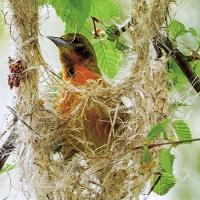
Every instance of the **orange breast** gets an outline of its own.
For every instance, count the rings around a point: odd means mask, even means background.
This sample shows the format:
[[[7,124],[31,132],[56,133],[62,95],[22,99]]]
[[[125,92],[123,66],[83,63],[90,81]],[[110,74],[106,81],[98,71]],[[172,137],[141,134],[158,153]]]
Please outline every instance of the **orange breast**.
[[[76,65],[75,68],[75,76],[73,78],[73,82],[77,84],[84,85],[87,81],[88,80],[97,80],[101,77],[99,75],[94,72],[90,70],[86,67],[80,65]]]
[[[108,121],[100,110],[94,106],[88,106],[86,105],[85,109],[84,107],[84,112],[82,116],[82,123],[84,126],[84,133],[86,137],[87,138],[97,146],[101,146],[107,142],[110,130],[110,122]],[[101,77],[99,75],[92,71],[87,68],[80,65],[76,65],[75,70],[75,74],[73,78],[71,78],[71,81],[76,84],[80,85],[84,85],[88,80],[97,80]],[[81,98],[80,94],[75,93],[77,94],[71,94],[70,96],[65,94],[61,94],[62,98],[60,99],[59,108],[62,112],[65,115],[71,112],[81,99]]]

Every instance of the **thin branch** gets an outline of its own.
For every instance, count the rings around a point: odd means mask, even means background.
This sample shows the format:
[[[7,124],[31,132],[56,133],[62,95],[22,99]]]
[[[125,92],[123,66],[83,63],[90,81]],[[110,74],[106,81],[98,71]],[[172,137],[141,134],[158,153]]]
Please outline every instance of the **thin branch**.
[[[176,145],[186,143],[198,141],[200,141],[200,138],[196,138],[194,139],[186,140],[182,140],[170,142],[167,142],[155,144],[147,145],[147,148],[151,149],[159,146],[172,145]],[[141,146],[134,147],[133,150],[144,149],[144,145],[139,145]]]
[[[181,140],[172,142],[168,142],[155,144],[147,145],[147,148],[151,149],[159,146],[171,145],[175,145],[191,142],[200,141],[200,138],[194,138],[196,139],[186,140]],[[92,175],[99,172],[100,171],[106,168],[107,167],[112,166],[112,165],[121,161],[123,160],[121,159],[119,159],[115,161],[108,164],[109,165],[104,166],[89,174],[90,175]],[[144,149],[144,145],[140,145],[140,146],[135,147],[132,149],[133,151],[137,150]]]
[[[150,189],[148,193],[147,194],[146,198],[143,200],[147,200],[148,199],[150,195],[153,191],[160,180],[162,176],[162,175],[159,171],[158,173],[154,173],[158,175],[158,177],[151,188]]]
[[[97,33],[96,22],[101,22],[95,17],[91,16],[92,22],[93,22],[93,26],[95,34],[95,38],[96,36],[98,39],[99,36],[98,31]]]
[[[166,37],[162,35],[160,35],[156,41],[156,42],[160,49],[163,49],[168,56],[170,56],[171,55],[175,60],[179,66],[181,70],[184,74],[192,86],[196,91],[198,94],[200,91],[200,79],[196,74],[191,68],[190,63],[189,65],[187,57],[182,54],[177,48],[173,46],[172,42]]]

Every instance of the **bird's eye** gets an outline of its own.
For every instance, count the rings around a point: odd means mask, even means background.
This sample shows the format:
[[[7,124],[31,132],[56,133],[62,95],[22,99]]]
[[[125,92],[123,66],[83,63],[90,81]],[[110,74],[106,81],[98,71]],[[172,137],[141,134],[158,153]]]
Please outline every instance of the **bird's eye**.
[[[75,38],[74,41],[74,43],[80,43],[81,42],[80,38]]]

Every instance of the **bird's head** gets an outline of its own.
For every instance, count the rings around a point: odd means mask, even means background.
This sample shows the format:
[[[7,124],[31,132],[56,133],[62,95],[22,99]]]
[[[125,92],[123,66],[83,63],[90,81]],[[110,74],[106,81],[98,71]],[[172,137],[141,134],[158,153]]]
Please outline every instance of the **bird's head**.
[[[101,73],[98,67],[96,56],[95,52],[91,44],[87,38],[80,34],[76,33],[68,33],[68,34],[58,37],[48,36],[47,38],[49,39],[58,47],[59,51],[60,60],[63,68],[64,75],[66,76],[73,77],[77,71],[78,70],[82,70],[79,68],[87,68],[87,70],[91,70],[92,72],[97,74],[101,76]]]

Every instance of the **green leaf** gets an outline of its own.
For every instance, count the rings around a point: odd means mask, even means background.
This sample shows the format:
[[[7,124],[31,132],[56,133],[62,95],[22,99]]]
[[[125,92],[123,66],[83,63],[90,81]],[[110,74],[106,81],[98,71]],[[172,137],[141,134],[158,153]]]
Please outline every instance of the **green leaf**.
[[[66,32],[73,32],[77,31],[77,32],[82,34],[88,38],[91,42],[95,42],[94,45],[94,49],[95,49],[99,65],[101,72],[105,75],[110,79],[113,79],[119,71],[119,67],[122,61],[122,52],[118,51],[117,48],[123,49],[128,48],[123,43],[119,43],[117,47],[115,42],[113,43],[109,41],[103,40],[102,37],[100,42],[94,41],[92,21],[90,16],[94,16],[105,23],[106,21],[110,21],[114,19],[118,19],[120,15],[120,9],[117,3],[113,0],[67,0],[63,1],[57,0],[42,0],[44,4],[47,3],[51,5],[55,8],[57,14],[62,20],[65,24]],[[102,26],[102,24],[98,24],[97,27],[99,27],[98,25]]]
[[[194,60],[196,61],[191,61],[190,64],[192,68],[195,72],[198,77],[200,77],[200,60]]]
[[[160,167],[166,171],[168,173],[173,173],[173,169],[174,155],[173,156],[170,152],[171,149],[162,149],[161,153],[160,151],[159,159]]]
[[[165,119],[161,121],[161,122],[154,126],[153,127],[149,132],[147,136],[148,139],[152,140],[160,136],[161,133],[164,132],[171,120],[169,119]]]
[[[81,27],[82,29],[83,24],[86,20],[89,15],[90,17],[91,1],[92,0],[69,0],[69,9],[70,15],[73,19],[74,23],[75,22],[78,29],[78,31]]]
[[[92,0],[91,3],[91,10],[90,15],[93,16],[94,16],[100,20],[103,20],[105,22],[111,19],[118,18],[120,15],[120,9],[116,2],[112,0]]]
[[[97,56],[97,58],[101,72],[105,75],[110,79],[113,79],[117,74],[119,70],[120,65],[122,60],[122,52],[119,51],[115,49],[115,45],[114,43],[107,40],[103,40],[105,41],[101,41],[94,44],[94,48]]]
[[[176,88],[176,89],[180,90],[184,88],[187,85],[185,84],[189,81],[187,79],[181,70],[179,66],[174,59],[169,59],[168,64],[169,67],[168,72],[168,80],[171,81]]]
[[[14,164],[5,164],[3,168],[2,169],[1,171],[0,169],[0,174],[8,172],[16,168],[16,165]]]
[[[180,141],[181,140],[190,140],[192,139],[192,135],[190,129],[185,121],[181,120],[176,120],[174,121],[173,121],[172,125]]]
[[[197,30],[193,28],[190,28],[186,30],[188,31],[186,32],[191,33],[192,36],[194,37],[198,36]]]
[[[65,24],[66,30],[66,32],[75,32],[75,31],[79,32],[84,28],[86,28],[85,25],[86,20],[92,16],[94,16],[105,22],[108,21],[119,18],[120,14],[120,9],[118,4],[113,0],[67,0],[63,1],[59,0],[39,0],[39,5],[43,5],[47,3],[51,5],[55,8],[57,16],[59,16]],[[92,20],[90,18],[91,22],[90,22],[92,25]],[[87,30],[90,31],[92,30]]]
[[[187,33],[187,30],[185,28],[184,24],[183,24],[180,22],[176,20],[172,20],[169,25],[168,27],[168,31],[170,38],[174,40],[179,36],[183,35],[183,34]]]
[[[74,31],[72,32],[78,31],[83,28],[83,25],[88,17],[90,16],[91,2],[93,0],[67,0],[63,1],[59,0],[47,0],[47,3],[51,5],[55,8],[57,16],[59,16],[65,24],[66,30],[69,32]]]
[[[46,4],[47,4],[47,0],[37,0],[38,6],[42,6]]]
[[[173,175],[173,174],[165,172],[161,174],[161,177],[154,188],[154,190],[153,191],[159,195],[164,195],[176,184],[176,180],[174,176]],[[155,183],[158,178],[158,176],[154,175],[153,181],[154,179],[153,183]]]
[[[159,163],[161,170],[161,174],[160,172],[158,177],[158,174],[154,174],[153,179],[152,187],[153,191],[157,193],[159,195],[163,195],[165,194],[175,185],[176,181],[176,180],[173,174],[173,170],[174,154],[173,156],[170,152],[171,149],[162,149],[159,155]]]
[[[115,20],[119,19],[120,15],[120,8],[118,4],[115,1],[111,0],[91,0],[91,5],[90,16],[94,16],[105,24],[108,23],[113,23],[113,20]],[[79,31],[84,35],[88,37],[86,38],[94,38],[94,35],[91,34],[91,32],[94,32],[94,29],[91,18],[89,16],[83,26],[83,28]],[[99,28],[103,30],[107,28],[106,27],[100,23],[97,23],[97,29]]]
[[[144,149],[143,154],[143,161],[146,163],[151,163],[151,155],[149,150],[147,146],[144,146],[144,147],[143,151]]]
[[[176,110],[182,107],[190,106],[187,104],[182,102],[176,101],[175,101],[169,104],[169,106],[170,108]]]

